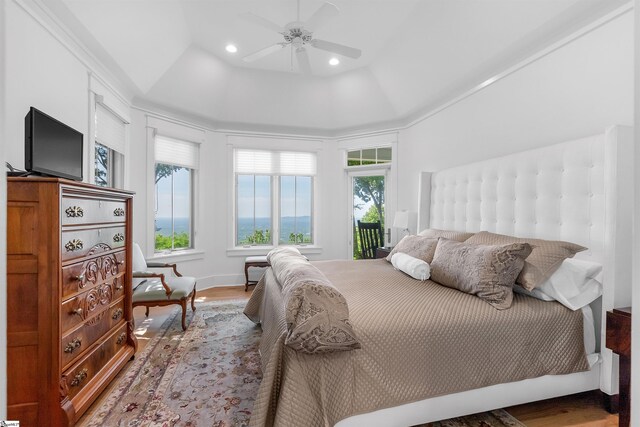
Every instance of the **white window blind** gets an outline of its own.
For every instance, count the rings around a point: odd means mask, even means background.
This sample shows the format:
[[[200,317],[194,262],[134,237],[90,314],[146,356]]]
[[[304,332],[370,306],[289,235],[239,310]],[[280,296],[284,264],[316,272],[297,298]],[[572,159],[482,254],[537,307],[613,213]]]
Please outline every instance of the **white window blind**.
[[[316,154],[308,152],[272,151],[262,150],[236,149],[234,152],[234,172],[241,174],[272,175],[292,175],[315,176],[317,173]]]
[[[197,144],[157,135],[155,138],[155,157],[156,163],[171,164],[171,165],[180,166],[192,169],[198,169],[199,160]]]
[[[125,138],[126,126],[124,122],[117,116],[102,105],[98,103],[96,104],[95,121],[95,139],[98,143],[122,154],[125,152]]]

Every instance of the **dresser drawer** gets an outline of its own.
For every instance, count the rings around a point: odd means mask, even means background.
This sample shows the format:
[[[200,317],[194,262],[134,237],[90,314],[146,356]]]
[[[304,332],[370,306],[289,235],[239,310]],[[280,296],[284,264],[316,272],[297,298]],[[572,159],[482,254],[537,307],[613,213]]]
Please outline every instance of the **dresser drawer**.
[[[73,225],[102,223],[119,222],[124,222],[126,217],[126,202],[122,201],[104,200],[80,198],[67,196],[63,196],[62,201],[62,215],[61,220],[63,225]]]
[[[111,282],[101,284],[74,297],[65,301],[61,307],[61,323],[63,334],[77,325],[105,310],[115,301],[123,295],[122,289],[116,290],[112,283]]]
[[[110,334],[102,344],[98,346],[62,375],[61,384],[63,394],[67,395],[70,399],[77,395],[100,371],[107,363],[111,359],[115,356],[122,347],[126,345],[126,323]]]
[[[61,340],[61,360],[63,367],[74,361],[82,352],[96,342],[116,324],[122,321],[122,316],[114,320],[112,317],[116,308],[106,309],[110,306],[106,303],[97,314],[80,324],[74,329],[64,334]]]
[[[115,277],[121,276],[126,270],[125,265],[126,252],[122,251],[114,254],[110,254],[92,258],[78,263],[63,267],[62,272],[62,299],[66,298],[100,283],[113,281]],[[115,287],[123,286],[124,278],[120,277],[119,284],[114,284]],[[123,289],[114,289],[121,291]]]
[[[62,260],[66,261],[86,256],[91,252],[102,251],[124,247],[125,243],[125,226],[112,226],[110,227],[105,227],[89,229],[62,231],[61,248]]]

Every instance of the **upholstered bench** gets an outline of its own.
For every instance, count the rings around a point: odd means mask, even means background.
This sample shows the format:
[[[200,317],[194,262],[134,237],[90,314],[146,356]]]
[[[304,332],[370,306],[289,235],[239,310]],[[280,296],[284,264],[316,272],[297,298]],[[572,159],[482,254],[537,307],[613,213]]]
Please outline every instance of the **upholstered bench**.
[[[266,256],[252,256],[246,258],[244,266],[245,278],[246,279],[245,284],[245,292],[247,291],[249,286],[257,284],[258,281],[253,280],[249,281],[249,268],[254,267],[259,268],[263,268],[271,266],[268,261]]]

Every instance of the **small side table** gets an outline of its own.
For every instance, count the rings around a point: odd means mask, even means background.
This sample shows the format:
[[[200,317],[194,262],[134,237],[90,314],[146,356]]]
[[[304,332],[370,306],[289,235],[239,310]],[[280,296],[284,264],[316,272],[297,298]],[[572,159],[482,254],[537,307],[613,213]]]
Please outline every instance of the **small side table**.
[[[270,266],[266,256],[253,256],[251,257],[247,257],[245,260],[244,270],[245,274],[245,292],[247,292],[249,286],[254,285],[258,283],[258,281],[249,281],[249,268],[253,267],[260,268],[265,268]]]
[[[376,249],[376,258],[385,258],[389,255],[393,248],[394,247],[379,247],[377,248]]]
[[[607,312],[606,321],[606,347],[610,349],[615,353],[619,355],[619,427],[628,427],[630,424],[630,389],[631,367],[631,307],[619,308]]]

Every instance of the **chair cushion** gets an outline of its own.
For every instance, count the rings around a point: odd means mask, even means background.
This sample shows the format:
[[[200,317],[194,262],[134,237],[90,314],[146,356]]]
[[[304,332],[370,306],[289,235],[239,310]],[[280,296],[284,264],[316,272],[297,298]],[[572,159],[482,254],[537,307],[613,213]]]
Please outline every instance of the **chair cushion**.
[[[165,280],[168,285],[173,291],[170,296],[167,296],[165,289],[159,279],[148,279],[137,287],[133,293],[133,302],[155,301],[162,300],[179,300],[189,295],[194,288],[196,281],[194,277],[188,277],[173,277],[165,278]]]
[[[252,256],[248,257],[245,259],[245,263],[267,262],[267,257],[266,255],[264,256]]]
[[[133,243],[133,248],[132,271],[138,271],[142,272],[146,271],[148,266],[141,249],[137,243]]]

